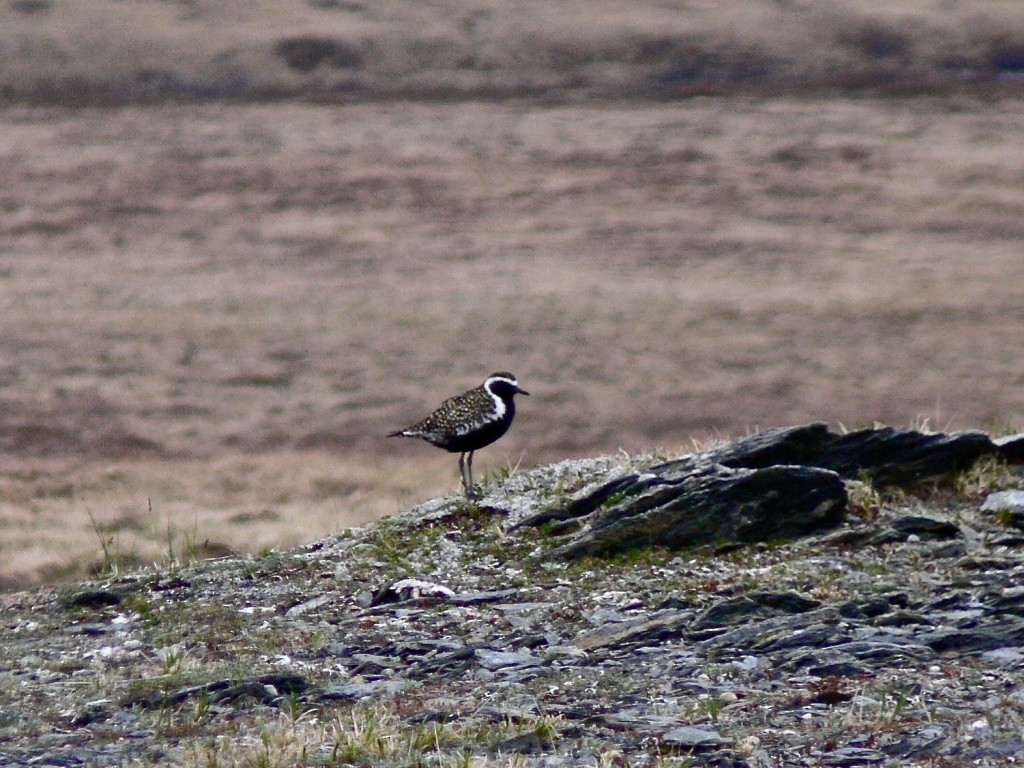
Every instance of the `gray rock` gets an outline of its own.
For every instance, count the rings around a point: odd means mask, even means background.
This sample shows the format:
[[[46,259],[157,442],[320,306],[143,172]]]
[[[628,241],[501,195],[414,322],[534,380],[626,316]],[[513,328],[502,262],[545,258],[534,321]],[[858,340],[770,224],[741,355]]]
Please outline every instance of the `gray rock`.
[[[821,605],[820,601],[806,598],[791,592],[777,593],[757,591],[724,601],[706,610],[695,619],[689,628],[690,632],[733,625],[742,621],[758,618],[805,612]]]
[[[847,654],[840,653],[823,656],[816,656],[814,652],[810,652],[804,657],[807,662],[805,669],[807,674],[819,677],[869,677],[872,671],[868,665],[860,663],[854,660]],[[800,669],[793,660],[782,666],[786,669]],[[819,649],[816,654],[822,653]]]
[[[651,475],[645,481],[638,480],[605,501],[608,505],[589,514],[585,528],[554,549],[555,556],[570,557],[611,553],[644,546],[662,546],[673,548],[727,541],[748,542],[794,538],[837,525],[842,519],[847,499],[845,487],[838,475],[824,470],[790,466],[750,470],[709,467],[674,481]]]
[[[965,756],[969,761],[995,760],[1002,765],[1009,758],[1015,761],[1024,756],[1024,739],[1019,736],[999,739],[988,745],[968,752]]]
[[[719,465],[730,468],[760,469],[775,466],[813,466],[830,436],[826,423],[817,422],[806,425],[770,429],[738,439],[726,445],[652,466],[646,471],[659,476],[678,478],[709,465]]]
[[[1016,647],[1003,647],[981,653],[981,659],[993,666],[1005,669],[1012,669],[1024,666],[1024,651]]]
[[[835,649],[849,654],[862,661],[894,661],[902,663],[908,660],[927,661],[935,658],[936,654],[934,650],[927,645],[907,640],[903,642],[894,642],[863,640],[857,640],[836,645]]]
[[[1024,615],[1024,586],[1006,587],[996,596],[990,600],[987,606],[991,611],[999,613],[1008,613],[1018,615]]]
[[[996,446],[1002,459],[1010,463],[1020,463],[1024,462],[1024,433],[1016,433],[1016,434],[1000,437],[993,440],[994,445]]]
[[[867,540],[872,544],[881,544],[907,541],[911,536],[915,536],[919,540],[947,540],[962,535],[959,527],[950,522],[919,515],[906,515],[890,522],[877,533]]]
[[[834,625],[823,624],[802,628],[798,628],[779,636],[751,645],[751,649],[771,653],[795,648],[810,647],[822,647],[833,642],[836,638],[845,636],[844,630]]]
[[[112,627],[106,624],[97,622],[88,622],[76,626],[74,630],[76,634],[95,636],[107,634],[112,631]]]
[[[456,594],[450,598],[450,602],[454,605],[459,605],[466,606],[500,602],[515,597],[520,593],[520,589],[506,589],[502,590],[481,591]]]
[[[993,512],[1003,510],[1024,513],[1024,491],[1018,490],[1008,490],[989,494],[985,500],[981,507],[982,511]]]
[[[886,597],[876,596],[860,599],[847,601],[839,605],[840,614],[845,618],[856,619],[865,619],[882,615],[892,610],[892,605]]]
[[[331,604],[334,600],[332,596],[324,595],[299,604],[292,607],[286,611],[285,616],[289,618],[293,618],[316,610],[326,605]]]
[[[374,673],[384,669],[394,669],[403,667],[404,663],[400,657],[396,656],[385,655],[366,653],[354,653],[350,656],[353,661],[358,663],[358,666],[353,670],[355,674],[361,674]]]
[[[660,735],[659,741],[669,746],[690,749],[703,749],[717,747],[729,743],[717,731],[693,726],[680,726],[667,731]]]
[[[832,470],[847,478],[867,477],[879,484],[901,484],[945,475],[968,467],[983,456],[997,453],[999,449],[986,434],[974,431],[954,433],[931,433],[887,427],[866,429],[838,434],[829,432],[825,423],[819,423],[768,430],[736,441],[726,446],[674,463],[690,463],[709,460],[729,467],[762,468],[775,465],[799,465]],[[648,470],[657,473],[667,465],[659,465]]]
[[[605,625],[595,630],[585,632],[578,636],[574,642],[575,647],[585,650],[640,644],[655,644],[680,637],[692,617],[692,612],[667,611],[659,615],[629,622]]]
[[[886,758],[886,754],[878,750],[858,747],[845,747],[820,755],[820,764],[828,766],[844,766],[865,765],[883,762]]]
[[[368,682],[359,682],[336,685],[329,685],[317,692],[315,698],[327,701],[334,700],[357,701],[368,699],[393,698],[406,689],[409,685],[408,681],[400,679],[382,679]]]
[[[172,691],[151,693],[131,694],[121,701],[121,706],[126,707],[137,705],[149,709],[176,705],[196,696],[208,696],[211,701],[220,702],[229,702],[247,696],[269,703],[284,695],[303,695],[310,687],[309,682],[302,676],[295,674],[269,674],[240,680],[224,679],[200,685],[182,687]]]
[[[464,646],[459,648],[427,658],[418,661],[405,670],[405,676],[411,679],[431,678],[436,676],[449,677],[457,677],[463,675],[473,664],[475,657],[475,648],[470,646]]]
[[[997,516],[1003,521],[1017,528],[1024,528],[1024,491],[1016,490],[1009,490],[990,494],[981,506],[981,510]]]
[[[951,433],[930,433],[886,427],[861,430],[831,437],[813,465],[831,469],[845,477],[854,478],[865,476],[880,485],[903,485],[926,479],[944,476],[968,468],[983,456],[995,454],[998,450],[986,434],[975,431]]]
[[[968,629],[976,626],[986,616],[986,611],[980,608],[974,608],[962,610],[926,612],[925,618],[926,622],[938,626],[943,625],[963,629]],[[880,626],[884,624],[879,622]]]
[[[925,479],[940,477],[970,466],[980,457],[998,452],[989,437],[981,432],[935,433],[881,428],[833,435],[822,422],[761,432],[719,448],[648,467],[644,472],[618,476],[561,506],[552,507],[519,521],[517,525],[548,525],[546,533],[561,540],[554,549],[555,556],[572,557],[610,553],[643,546],[685,547],[699,544],[760,541],[795,538],[833,527],[842,520],[847,494],[835,473],[848,478],[868,477],[880,484],[910,484]],[[941,521],[916,524],[909,522],[882,531],[880,542],[904,540],[913,535],[939,539],[960,535],[952,524]]]
[[[882,747],[882,751],[891,756],[903,758],[926,757],[937,753],[947,738],[948,730],[946,726],[940,724],[932,723],[920,728],[915,732],[905,735],[897,741]]]
[[[692,634],[696,638],[702,638],[694,646],[702,654],[726,649],[748,650],[756,645],[761,649],[773,641],[797,630],[819,625],[837,625],[839,618],[838,613],[833,607],[824,607],[800,614],[778,616],[757,621],[750,621],[707,638],[707,631],[699,631]]]
[[[956,651],[961,652],[981,652],[1009,646],[1018,646],[1024,644],[1024,619],[1009,615],[995,621],[989,622],[982,626],[966,629],[939,629],[918,635],[916,639],[938,652]]]
[[[72,719],[70,724],[74,727],[83,727],[92,723],[105,721],[110,718],[112,713],[109,700],[103,700],[93,702],[88,705],[76,715]]]
[[[239,561],[175,565],[164,578],[154,573],[5,596],[0,677],[19,705],[0,717],[0,765],[162,765],[191,744],[213,743],[227,723],[252,744],[280,718],[281,707],[296,704],[311,718],[335,717],[341,702],[364,701],[386,713],[389,734],[424,734],[428,723],[459,723],[405,762],[446,763],[520,751],[522,764],[546,768],[623,761],[643,766],[692,751],[691,763],[721,768],[831,765],[1004,764],[1021,750],[1020,735],[988,720],[1020,706],[1024,695],[1016,683],[1024,667],[1024,606],[1020,542],[985,517],[974,500],[954,492],[916,496],[909,494],[889,497],[841,530],[865,535],[845,542],[825,535],[734,552],[713,545],[699,551],[572,563],[550,558],[549,529],[504,536],[460,501],[443,501],[425,522],[411,513],[383,524],[400,557],[379,558],[375,526],[325,540],[318,548]],[[556,536],[556,545],[572,541],[613,509],[645,504],[713,482],[775,471],[777,462],[812,464],[825,458],[836,435],[816,425],[756,435],[731,446],[652,467],[634,456],[518,473],[492,488],[487,505],[526,516],[552,505],[578,529]],[[453,595],[370,607],[373,589],[409,574],[425,574],[448,585]],[[67,600],[88,590],[121,595],[122,604],[111,607]],[[855,549],[877,535],[911,545]],[[308,745],[326,759],[322,735]],[[302,676],[264,674],[270,670],[297,670]],[[765,481],[761,496],[779,488]],[[958,546],[969,556],[949,559]]]
[[[544,662],[541,658],[529,653],[498,651],[486,649],[476,649],[475,657],[481,666],[492,671],[507,667],[527,667],[538,666]]]
[[[554,743],[548,738],[544,738],[533,730],[504,740],[497,743],[494,748],[496,752],[503,754],[533,754],[551,749]]]
[[[931,626],[936,623],[934,620],[919,613],[912,611],[898,610],[889,613],[877,618],[873,623],[877,626],[894,627],[901,627],[911,625],[926,625]]]

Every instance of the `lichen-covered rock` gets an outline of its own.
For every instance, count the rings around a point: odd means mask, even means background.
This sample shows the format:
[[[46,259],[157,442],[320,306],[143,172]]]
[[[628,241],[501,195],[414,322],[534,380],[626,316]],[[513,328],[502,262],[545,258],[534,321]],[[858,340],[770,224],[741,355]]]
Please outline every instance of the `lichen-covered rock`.
[[[606,487],[596,491],[605,503],[589,514],[584,527],[553,549],[556,556],[571,557],[612,553],[636,547],[653,546],[675,548],[714,543],[768,541],[793,538],[833,527],[842,521],[848,497],[841,477],[830,471],[798,466],[776,466],[759,469],[731,469],[719,466],[711,466],[676,479],[651,473],[638,476],[629,484],[616,481],[617,492],[609,497]]]
[[[842,433],[831,433],[823,422],[767,430],[735,441],[725,446],[651,468],[655,472],[663,473],[673,468],[715,463],[730,467],[760,468],[776,465],[801,465],[833,470],[845,478],[855,479],[865,477],[879,484],[900,484],[944,476],[969,467],[982,456],[999,454],[1000,450],[987,434],[976,431],[948,433],[932,433],[888,427],[872,428]]]
[[[988,436],[980,432],[940,433],[878,428],[838,434],[830,432],[824,422],[764,431],[718,448],[659,463],[627,475],[618,471],[603,484],[591,486],[562,505],[554,505],[517,521],[518,526],[546,525],[545,531],[557,540],[551,554],[568,557],[613,553],[638,547],[661,546],[675,549],[701,544],[746,543],[790,539],[829,529],[841,523],[847,498],[842,478],[868,478],[880,485],[909,485],[966,469],[981,457],[999,452]],[[953,524],[934,521],[945,537],[958,534]],[[913,532],[889,531],[892,541],[904,539]]]

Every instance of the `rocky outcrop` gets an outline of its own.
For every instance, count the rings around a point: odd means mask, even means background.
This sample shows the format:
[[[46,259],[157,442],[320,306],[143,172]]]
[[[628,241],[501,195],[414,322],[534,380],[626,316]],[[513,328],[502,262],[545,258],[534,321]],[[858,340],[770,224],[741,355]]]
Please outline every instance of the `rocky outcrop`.
[[[808,425],[770,430],[741,439],[729,445],[645,468],[641,471],[617,477],[559,507],[547,509],[521,521],[519,525],[546,525],[547,534],[564,539],[550,554],[565,557],[612,553],[644,546],[684,547],[702,544],[746,543],[796,538],[836,526],[841,522],[848,497],[841,478],[868,478],[880,486],[903,485],[950,475],[999,450],[985,433],[976,432],[946,434],[882,428],[835,434],[823,422]]]
[[[904,484],[945,476],[969,467],[982,456],[999,454],[1001,450],[985,433],[974,431],[950,433],[934,433],[883,427],[836,433],[829,431],[826,424],[819,423],[767,430],[738,440],[728,445],[653,467],[651,471],[659,471],[664,467],[716,463],[729,467],[761,468],[776,465],[799,465],[831,470],[848,479],[868,479],[880,485]]]
[[[618,489],[609,497],[607,488],[596,492],[603,504],[586,515],[585,528],[554,549],[551,554],[568,557],[610,553],[646,546],[662,546],[674,549],[702,544],[745,543],[795,538],[840,524],[848,498],[840,476],[831,471],[795,466],[777,466],[758,469],[735,469],[713,466],[678,474],[668,470],[659,474],[645,473],[627,481],[615,481],[611,486]],[[553,534],[570,527],[564,523],[551,529]],[[593,496],[580,507],[592,506]],[[574,528],[580,520],[570,518]]]

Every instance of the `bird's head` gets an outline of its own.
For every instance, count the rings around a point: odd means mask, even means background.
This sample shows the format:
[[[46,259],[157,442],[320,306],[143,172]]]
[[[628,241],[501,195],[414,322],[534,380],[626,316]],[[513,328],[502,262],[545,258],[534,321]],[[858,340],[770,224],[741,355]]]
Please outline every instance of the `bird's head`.
[[[511,399],[515,394],[530,395],[527,391],[519,387],[517,380],[511,373],[505,372],[497,372],[490,375],[484,382],[483,387],[492,394],[504,399]]]

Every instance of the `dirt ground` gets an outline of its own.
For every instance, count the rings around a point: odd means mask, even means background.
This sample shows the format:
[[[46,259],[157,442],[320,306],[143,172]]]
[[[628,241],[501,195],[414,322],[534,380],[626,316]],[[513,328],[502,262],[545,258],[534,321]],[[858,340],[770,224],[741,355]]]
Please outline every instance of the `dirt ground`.
[[[810,420],[1006,430],[1024,423],[1024,253],[1024,104],[1017,99],[706,99],[549,105],[532,102],[393,102],[324,106],[293,103],[130,106],[110,109],[7,106],[0,118],[0,517],[5,531],[0,583],[10,586],[77,575],[99,559],[141,562],[162,557],[289,545],[400,509],[458,485],[456,458],[419,443],[382,438],[498,369],[512,370],[529,391],[509,436],[479,454],[477,474],[615,450],[679,452],[699,440]]]

